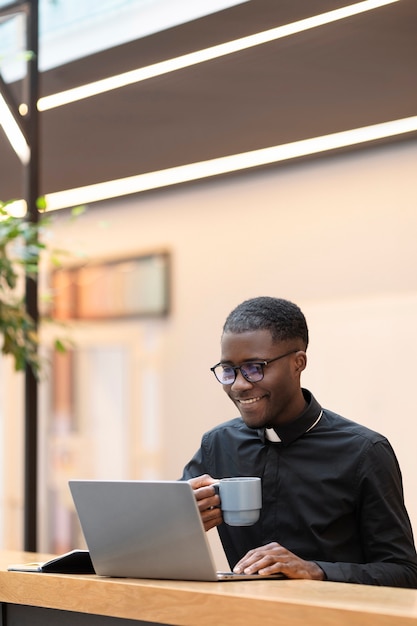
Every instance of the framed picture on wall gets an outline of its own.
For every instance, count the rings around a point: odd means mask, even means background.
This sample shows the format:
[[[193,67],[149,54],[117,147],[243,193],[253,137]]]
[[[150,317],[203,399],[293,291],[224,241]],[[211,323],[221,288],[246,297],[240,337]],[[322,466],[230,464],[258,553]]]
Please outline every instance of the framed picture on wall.
[[[86,264],[60,268],[53,271],[51,277],[52,301],[52,317],[56,320],[98,320],[145,316],[166,316],[170,311],[170,256],[168,252],[155,252],[147,254],[119,259],[89,262]]]

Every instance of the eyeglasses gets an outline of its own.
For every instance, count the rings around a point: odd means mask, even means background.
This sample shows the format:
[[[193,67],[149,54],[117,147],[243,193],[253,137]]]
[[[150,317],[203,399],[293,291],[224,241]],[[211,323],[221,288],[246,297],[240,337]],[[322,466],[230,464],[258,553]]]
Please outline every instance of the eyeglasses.
[[[224,385],[230,385],[234,383],[236,379],[238,369],[244,378],[251,383],[260,382],[264,377],[264,367],[273,362],[299,351],[296,349],[274,358],[257,362],[251,362],[245,363],[239,366],[235,366],[219,363],[210,368],[219,382]]]

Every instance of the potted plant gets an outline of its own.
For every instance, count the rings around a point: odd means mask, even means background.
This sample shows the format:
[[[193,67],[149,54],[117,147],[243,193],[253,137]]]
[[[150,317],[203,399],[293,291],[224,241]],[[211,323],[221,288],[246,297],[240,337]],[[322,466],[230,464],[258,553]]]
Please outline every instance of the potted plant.
[[[36,323],[26,311],[23,284],[22,278],[26,275],[36,277],[40,254],[44,246],[39,236],[39,231],[42,227],[42,222],[35,224],[24,219],[12,216],[7,209],[8,203],[0,202],[0,333],[3,339],[2,350],[3,355],[11,355],[14,361],[15,370],[20,371],[28,364],[35,376],[39,377],[40,367],[38,352],[38,336]]]
[[[43,252],[48,252],[51,260],[56,265],[60,263],[56,251],[48,250],[42,236],[50,220],[43,215],[39,221],[35,223],[20,217],[16,217],[10,214],[8,210],[9,202],[0,202],[0,335],[3,340],[1,350],[4,355],[10,355],[14,361],[14,367],[16,371],[23,371],[27,364],[38,380],[41,370],[41,364],[38,348],[38,331],[36,323],[26,310],[24,287],[24,276],[37,279],[40,257]],[[55,339],[54,344],[55,349],[59,351],[65,351],[65,343],[60,339]],[[73,210],[73,214],[78,215],[83,211],[85,207],[78,207]]]

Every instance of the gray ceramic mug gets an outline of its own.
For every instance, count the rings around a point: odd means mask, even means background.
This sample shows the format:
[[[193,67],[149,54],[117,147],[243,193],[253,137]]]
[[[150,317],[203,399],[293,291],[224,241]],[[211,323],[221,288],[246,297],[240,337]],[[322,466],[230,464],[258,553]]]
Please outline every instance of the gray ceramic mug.
[[[258,477],[234,477],[232,478],[223,478],[218,483],[218,491],[221,502],[220,504],[224,521],[227,524],[231,526],[247,526],[252,525],[258,521],[262,504],[261,479]]]

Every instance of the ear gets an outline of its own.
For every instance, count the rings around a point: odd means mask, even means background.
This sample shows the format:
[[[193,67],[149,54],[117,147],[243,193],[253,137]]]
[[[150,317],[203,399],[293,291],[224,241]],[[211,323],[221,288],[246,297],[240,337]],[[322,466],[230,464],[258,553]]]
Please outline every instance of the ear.
[[[307,362],[307,355],[305,351],[301,350],[295,353],[295,358],[294,360],[296,368],[296,372],[300,374],[306,368]]]

